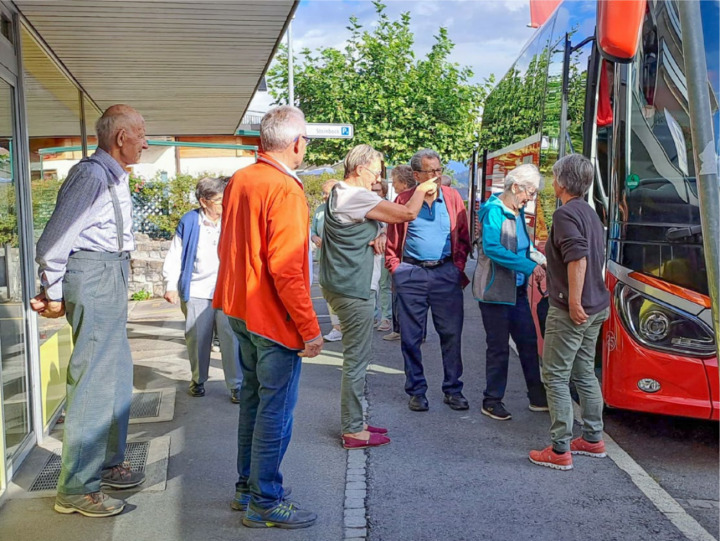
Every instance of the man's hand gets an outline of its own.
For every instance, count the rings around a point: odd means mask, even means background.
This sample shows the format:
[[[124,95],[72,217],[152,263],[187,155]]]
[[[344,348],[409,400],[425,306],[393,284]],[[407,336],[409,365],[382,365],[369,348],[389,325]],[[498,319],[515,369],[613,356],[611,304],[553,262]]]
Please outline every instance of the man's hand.
[[[61,317],[65,315],[65,308],[64,301],[56,301],[48,300],[45,295],[44,291],[30,300],[30,305],[32,310],[38,312],[40,316],[52,319]]]
[[[166,291],[164,295],[164,299],[168,302],[172,304],[178,304],[179,299],[179,295],[177,290],[173,291]]]
[[[546,276],[546,272],[544,268],[540,265],[536,265],[535,269],[534,267],[531,277],[534,279],[536,283],[540,284],[542,281]]]
[[[48,301],[47,300],[44,291],[36,296],[30,299],[30,306],[32,310],[39,313],[43,311],[47,306]]]
[[[324,342],[321,336],[313,340],[305,343],[305,349],[299,353],[299,356],[309,358],[316,357],[321,352]]]
[[[569,303],[569,315],[572,321],[577,325],[582,325],[588,320],[588,316],[580,303]]]
[[[316,235],[312,235],[311,238],[311,240],[313,243],[317,248],[321,248],[322,242],[322,238]]]
[[[386,246],[387,240],[386,233],[383,232],[377,236],[374,240],[369,242],[369,245],[373,246],[375,254],[379,255],[384,254]]]

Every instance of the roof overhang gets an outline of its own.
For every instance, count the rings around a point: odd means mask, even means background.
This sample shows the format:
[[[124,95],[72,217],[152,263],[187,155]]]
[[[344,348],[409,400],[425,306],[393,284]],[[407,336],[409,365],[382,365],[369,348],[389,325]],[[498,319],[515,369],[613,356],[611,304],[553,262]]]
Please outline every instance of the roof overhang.
[[[70,74],[102,111],[114,103],[126,103],[136,108],[144,116],[148,135],[179,135],[234,134],[254,94],[297,7],[298,0],[159,1],[85,0],[15,0],[15,4],[35,33],[58,58]]]

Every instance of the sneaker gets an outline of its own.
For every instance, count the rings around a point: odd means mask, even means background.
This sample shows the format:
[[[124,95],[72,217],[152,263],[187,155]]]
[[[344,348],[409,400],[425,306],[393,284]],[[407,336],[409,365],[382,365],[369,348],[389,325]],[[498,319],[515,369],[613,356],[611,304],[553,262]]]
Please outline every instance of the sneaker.
[[[251,499],[251,495],[250,492],[237,490],[236,491],[233,501],[231,503],[231,509],[239,511],[246,511]],[[289,497],[292,492],[292,488],[288,486],[289,487],[284,487],[283,494],[283,500],[285,500]]]
[[[400,333],[394,332],[392,332],[388,334],[384,336],[383,335],[383,340],[390,341],[396,341],[401,339]]]
[[[550,410],[549,409],[548,405],[538,405],[530,403],[528,407],[530,411],[537,412],[547,412]]]
[[[204,383],[199,383],[191,382],[188,392],[192,397],[203,397],[205,394]]]
[[[122,512],[125,506],[124,500],[115,499],[100,491],[86,494],[67,494],[57,493],[54,508],[55,511],[62,514],[69,514],[77,512],[85,516],[93,518],[107,517],[116,515]]]
[[[379,324],[377,327],[377,330],[383,332],[389,331],[392,329],[392,325],[390,321],[391,320],[383,319]]]
[[[529,454],[529,460],[534,464],[564,471],[571,470],[573,467],[571,452],[557,453],[552,449],[552,444],[543,450],[532,450]]]
[[[323,336],[324,339],[329,342],[334,342],[339,341],[341,340],[343,335],[342,331],[338,330],[339,329],[332,328],[332,330],[327,334]]]
[[[293,502],[282,501],[277,505],[269,509],[259,509],[254,506],[252,502],[248,505],[245,517],[243,517],[242,522],[246,527],[255,528],[267,528],[276,527],[284,529],[297,529],[312,526],[315,522],[317,518],[316,514],[305,510],[299,509]]]
[[[498,402],[494,403],[484,404],[481,410],[481,413],[494,419],[503,421],[512,419],[512,415],[506,410],[502,402]]]
[[[576,454],[589,456],[597,458],[602,458],[607,456],[604,442],[602,440],[598,442],[589,442],[581,437],[579,437],[571,441],[570,448],[570,452],[574,455]]]
[[[123,463],[108,469],[103,470],[100,485],[117,489],[126,489],[135,487],[143,483],[146,477],[144,472],[135,472],[131,471],[129,462],[123,462]]]

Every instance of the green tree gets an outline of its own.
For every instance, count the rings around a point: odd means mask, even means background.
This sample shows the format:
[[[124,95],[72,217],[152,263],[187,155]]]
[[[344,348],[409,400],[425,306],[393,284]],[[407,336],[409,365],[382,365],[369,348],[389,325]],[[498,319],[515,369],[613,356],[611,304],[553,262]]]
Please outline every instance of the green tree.
[[[294,82],[295,104],[303,110],[308,122],[351,123],[355,129],[354,140],[327,139],[315,141],[308,147],[306,161],[311,164],[333,163],[341,159],[350,148],[358,144],[367,143],[383,153],[389,163],[405,162],[420,148],[429,147],[438,151],[445,160],[466,160],[470,156],[480,128],[480,113],[485,97],[494,82],[491,78],[482,84],[471,84],[472,70],[447,60],[454,46],[445,28],[439,27],[433,47],[424,59],[417,60],[413,50],[414,37],[410,29],[410,12],[402,13],[398,20],[391,20],[385,12],[385,4],[374,1],[378,22],[372,31],[364,30],[354,15],[349,18],[350,37],[344,51],[331,48],[321,48],[314,52],[304,48],[295,62]],[[288,103],[287,49],[281,47],[268,77],[270,93],[278,103]]]

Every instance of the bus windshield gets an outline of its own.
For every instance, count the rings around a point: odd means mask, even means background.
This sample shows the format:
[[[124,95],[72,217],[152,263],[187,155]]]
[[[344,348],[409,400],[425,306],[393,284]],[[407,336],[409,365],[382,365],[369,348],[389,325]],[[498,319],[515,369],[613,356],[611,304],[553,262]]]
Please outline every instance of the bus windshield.
[[[610,229],[610,257],[625,267],[655,276],[669,282],[704,294],[708,293],[707,276],[702,241],[699,202],[694,170],[687,91],[682,57],[680,24],[674,2],[657,3],[658,11],[648,10],[644,26],[639,54],[632,65],[619,67],[619,79],[616,84],[626,108],[625,125],[620,131],[616,147],[625,158],[619,166],[614,190],[615,210]],[[717,101],[712,104],[717,115]]]

